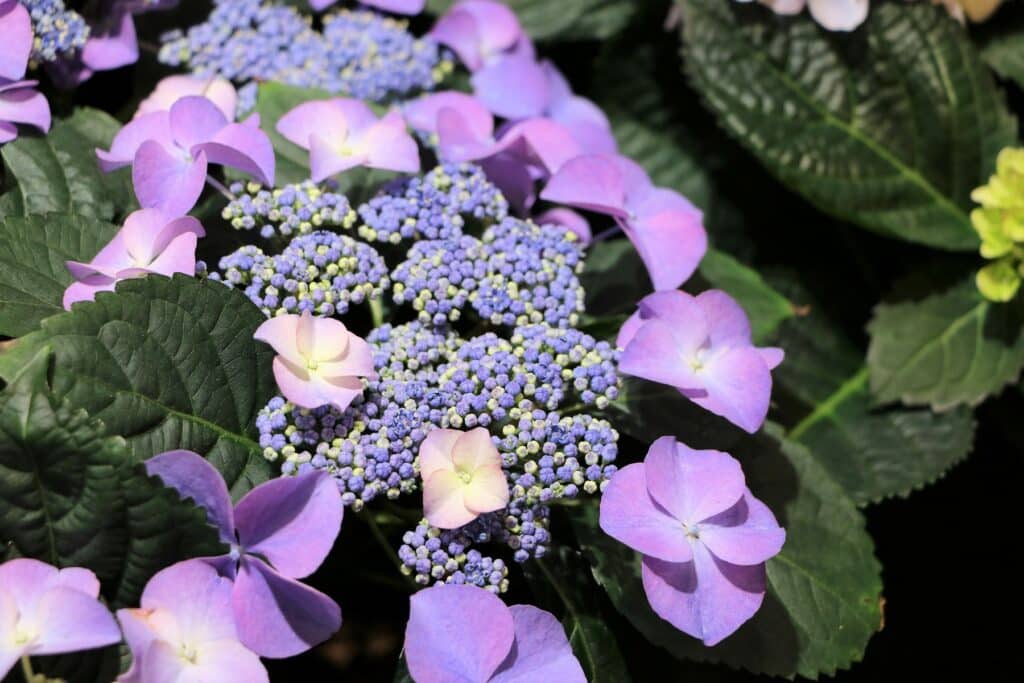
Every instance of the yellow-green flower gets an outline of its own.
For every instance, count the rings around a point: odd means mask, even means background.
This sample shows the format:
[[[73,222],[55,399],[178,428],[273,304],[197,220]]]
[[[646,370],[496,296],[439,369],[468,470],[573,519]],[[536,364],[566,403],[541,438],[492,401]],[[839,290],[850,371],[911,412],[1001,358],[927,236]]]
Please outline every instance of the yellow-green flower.
[[[982,205],[971,213],[971,220],[982,241],[980,252],[983,257],[995,261],[981,269],[977,276],[978,288],[986,298],[995,301],[1008,301],[1016,295],[1024,275],[1024,148],[1006,148],[998,155],[996,174],[990,177],[988,184],[973,190],[972,199]]]

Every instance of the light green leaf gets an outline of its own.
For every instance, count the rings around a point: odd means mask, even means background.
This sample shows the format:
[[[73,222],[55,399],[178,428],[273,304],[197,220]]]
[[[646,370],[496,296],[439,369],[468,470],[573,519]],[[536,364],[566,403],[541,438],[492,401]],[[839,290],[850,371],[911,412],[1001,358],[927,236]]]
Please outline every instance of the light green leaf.
[[[771,172],[823,210],[871,230],[944,249],[973,250],[979,242],[968,217],[970,191],[985,181],[993,168],[997,151],[1016,142],[1016,125],[992,77],[961,27],[931,3],[878,3],[861,29],[847,36],[822,30],[807,14],[781,21],[765,7],[712,0],[680,0],[684,12],[683,31],[687,71],[722,126],[760,159]]]
[[[636,0],[559,0],[555,2],[548,0],[504,0],[518,17],[524,29],[531,38],[542,41],[554,39],[569,40],[604,39],[609,38],[626,26],[634,16],[638,8]],[[454,4],[454,0],[429,0],[427,10],[435,14],[441,14]]]
[[[73,280],[65,265],[68,260],[89,262],[116,233],[119,227],[110,223],[71,214],[49,214],[24,217],[0,218],[0,335],[16,337],[36,329],[42,319],[62,311],[63,292]]]
[[[104,112],[84,107],[76,110],[71,117],[55,122],[50,132],[44,136],[26,135],[0,149],[5,164],[14,182],[0,202],[0,215],[27,215],[53,212],[78,215],[108,220],[119,219],[137,207],[133,194],[129,172],[126,168],[107,175],[100,171],[95,153],[96,148],[108,148],[121,124]]]
[[[722,663],[757,673],[785,677],[830,675],[859,661],[872,634],[881,628],[881,572],[862,516],[855,505],[801,445],[780,440],[780,428],[768,424],[766,433],[750,439],[737,455],[742,458],[749,488],[772,509],[788,533],[782,552],[767,563],[768,596],[758,614],[722,643],[710,649],[661,620],[649,607],[640,580],[640,555],[609,537],[598,528],[596,506],[590,506],[574,519],[577,533],[594,574],[614,604],[647,639],[680,658]]]
[[[138,461],[168,450],[187,449],[202,454],[220,470],[236,498],[271,476],[271,468],[255,438],[255,416],[276,392],[271,369],[273,350],[251,337],[265,317],[242,293],[212,281],[202,281],[179,275],[171,279],[154,275],[119,283],[116,293],[100,293],[94,302],[77,304],[72,312],[45,319],[41,330],[22,338],[14,348],[0,356],[0,377],[10,380],[39,347],[50,345],[55,355],[52,384],[55,393],[66,398],[72,408],[81,408],[105,423],[108,434],[124,436]]]
[[[919,300],[879,304],[867,329],[871,337],[868,355],[871,391],[879,403],[899,401],[909,405],[929,405],[940,412],[961,404],[975,405],[1017,378],[1024,364],[1024,305],[1019,300],[1003,305],[984,300],[971,277],[948,290]]]
[[[49,347],[38,348],[0,396],[0,500],[0,537],[4,550],[0,557],[32,557],[60,567],[79,566],[93,570],[101,581],[103,596],[116,607],[136,605],[145,583],[158,570],[177,561],[202,554],[218,553],[217,532],[207,523],[205,513],[147,475],[122,438],[108,435],[104,424],[66,402],[57,399],[46,383]]]
[[[995,19],[973,28],[978,36],[981,54],[987,63],[1003,78],[1014,81],[1019,87],[1024,87],[1024,15],[1018,10],[1014,16],[1016,5],[1007,3]]]

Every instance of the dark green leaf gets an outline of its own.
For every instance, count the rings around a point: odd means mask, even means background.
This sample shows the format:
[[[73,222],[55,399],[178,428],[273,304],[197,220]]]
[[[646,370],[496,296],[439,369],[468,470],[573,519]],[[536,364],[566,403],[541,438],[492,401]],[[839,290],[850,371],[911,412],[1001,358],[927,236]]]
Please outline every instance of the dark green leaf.
[[[136,207],[128,169],[123,169],[110,174],[103,174],[98,167],[95,148],[107,148],[120,127],[119,123],[104,112],[88,108],[78,108],[70,118],[57,121],[46,136],[25,136],[1,148],[4,162],[14,181],[13,186],[0,202],[0,215],[27,215],[53,212],[78,215],[108,220],[119,219]]]
[[[56,399],[46,382],[50,349],[42,345],[31,355],[0,396],[0,498],[5,502],[0,511],[0,538],[6,557],[28,556],[59,566],[82,566],[94,571],[101,582],[104,596],[116,607],[135,605],[147,580],[161,568],[185,558],[217,551],[216,531],[206,523],[206,513],[149,477],[121,437],[109,436],[104,424],[67,402]]]
[[[1024,363],[1024,305],[1019,301],[1003,304],[992,303],[982,298],[970,277],[949,290],[919,300],[879,304],[868,327],[871,338],[868,354],[871,390],[879,403],[901,401],[909,405],[929,405],[940,412],[961,404],[975,405],[1016,379]]]
[[[636,0],[560,0],[556,3],[549,0],[505,0],[518,17],[525,31],[535,40],[547,40],[556,38],[566,40],[602,39],[609,38],[627,25],[637,10]],[[441,14],[454,4],[454,0],[428,0],[428,10],[436,14]]]
[[[53,389],[75,408],[82,408],[104,422],[109,434],[125,437],[137,461],[167,450],[186,449],[201,453],[220,470],[236,498],[271,476],[271,469],[254,437],[256,414],[276,392],[271,369],[272,349],[252,339],[253,332],[265,320],[259,310],[240,292],[213,281],[202,281],[179,275],[172,279],[154,275],[119,283],[116,293],[100,293],[94,302],[77,304],[72,312],[44,320],[41,330],[22,338],[14,348],[0,357],[0,377],[11,379],[36,349],[48,344],[54,351]]]
[[[791,677],[798,675],[812,678],[844,669],[860,659],[871,635],[880,628],[880,567],[874,556],[872,542],[864,527],[864,519],[854,504],[802,446],[779,440],[780,429],[768,424],[766,433],[750,439],[737,455],[743,460],[749,488],[774,511],[788,536],[782,552],[767,563],[768,594],[759,614],[720,644],[710,649],[661,620],[649,607],[640,582],[640,555],[603,534],[597,526],[597,507],[591,505],[575,518],[577,532],[594,574],[615,605],[647,639],[681,658],[724,663],[758,673]]]
[[[36,329],[42,319],[62,311],[63,292],[73,280],[65,265],[68,260],[88,262],[116,233],[119,227],[109,223],[71,214],[50,214],[25,217],[0,218],[0,335],[16,337]]]
[[[885,234],[941,248],[971,250],[979,243],[968,217],[970,191],[985,181],[992,170],[997,151],[1016,142],[1016,124],[990,74],[961,27],[931,3],[879,3],[861,29],[849,35],[826,32],[806,14],[781,22],[766,8],[712,0],[680,0],[684,10],[684,39],[688,73],[725,128],[755,154],[770,171],[826,212]]]

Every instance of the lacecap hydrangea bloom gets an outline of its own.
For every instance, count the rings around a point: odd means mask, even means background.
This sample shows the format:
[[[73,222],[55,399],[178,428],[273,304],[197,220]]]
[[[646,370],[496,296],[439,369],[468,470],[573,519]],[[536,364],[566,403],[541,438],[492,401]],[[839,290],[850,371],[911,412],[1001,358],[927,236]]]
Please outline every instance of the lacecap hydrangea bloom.
[[[971,212],[971,222],[981,238],[980,256],[992,261],[980,270],[976,279],[978,288],[985,297],[993,301],[1004,302],[1013,299],[1019,290],[1024,272],[1024,149],[1006,148],[1000,152],[997,158],[996,173],[990,177],[989,182],[973,191],[972,199],[982,205]]]

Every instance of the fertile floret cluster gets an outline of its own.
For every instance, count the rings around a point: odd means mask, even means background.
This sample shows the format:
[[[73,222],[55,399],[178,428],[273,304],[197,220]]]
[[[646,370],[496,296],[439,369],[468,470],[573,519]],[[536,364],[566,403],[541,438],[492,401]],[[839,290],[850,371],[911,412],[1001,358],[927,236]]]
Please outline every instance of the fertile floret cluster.
[[[230,287],[244,289],[245,294],[268,316],[307,311],[320,316],[340,315],[346,313],[351,305],[358,305],[369,299],[379,299],[389,284],[387,267],[379,254],[370,246],[342,235],[324,231],[318,231],[295,237],[280,255],[268,256],[255,246],[246,246],[219,260],[220,271],[208,275],[212,279],[223,281]]]
[[[421,177],[411,177],[401,181],[384,193],[358,208],[361,223],[358,228],[359,236],[368,241],[395,244],[412,239],[441,240],[455,239],[463,235],[467,219],[474,219],[485,224],[502,220],[508,215],[508,203],[499,190],[489,181],[480,167],[467,163],[449,163],[437,167]]]
[[[336,187],[307,180],[302,183],[287,185],[279,189],[268,189],[255,182],[233,184],[229,189],[235,198],[229,202],[221,214],[237,230],[258,230],[262,238],[270,239],[276,236],[287,237],[306,234],[314,230],[333,228],[350,228],[356,222],[356,213],[352,210],[346,197],[336,192]]]
[[[442,530],[431,526],[424,518],[415,529],[404,534],[398,553],[404,573],[413,576],[416,583],[423,586],[441,583],[466,584],[475,585],[497,593],[504,593],[508,586],[508,569],[503,560],[486,556],[472,546],[499,540],[504,536],[504,530],[496,513],[487,513],[462,528],[451,530]]]
[[[77,12],[67,9],[63,0],[20,0],[29,12],[32,22],[34,41],[30,60],[34,63],[51,63],[63,58],[74,57],[84,46],[90,35],[90,29],[83,17]]]
[[[418,39],[408,33],[404,22],[366,11],[341,10],[323,18],[323,31],[316,30],[309,19],[293,7],[265,0],[216,0],[216,5],[206,22],[190,27],[187,32],[176,31],[164,35],[159,59],[165,64],[186,67],[200,76],[220,75],[251,91],[254,82],[274,81],[302,87],[314,87],[334,93],[375,101],[435,87],[452,68],[451,60],[443,57],[438,46],[428,38]],[[253,93],[248,91],[243,99],[251,100]]]

